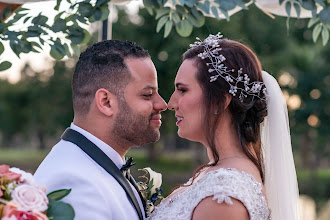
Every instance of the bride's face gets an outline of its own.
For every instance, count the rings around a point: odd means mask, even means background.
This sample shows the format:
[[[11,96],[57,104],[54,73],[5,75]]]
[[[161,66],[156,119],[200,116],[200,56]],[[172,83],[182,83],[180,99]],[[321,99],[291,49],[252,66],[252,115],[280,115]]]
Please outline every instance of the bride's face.
[[[194,60],[188,59],[183,62],[178,71],[175,81],[175,90],[168,104],[168,109],[175,111],[175,115],[177,118],[178,134],[180,137],[188,139],[194,141],[203,142],[202,122],[203,102],[203,93],[201,88],[196,78],[197,69],[194,64]]]

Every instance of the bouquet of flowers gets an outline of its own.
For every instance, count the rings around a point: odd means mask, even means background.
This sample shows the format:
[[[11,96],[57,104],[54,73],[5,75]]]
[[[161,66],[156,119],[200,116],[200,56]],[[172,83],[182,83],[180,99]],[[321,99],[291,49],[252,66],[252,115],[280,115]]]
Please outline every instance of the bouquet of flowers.
[[[33,178],[32,174],[28,173],[17,168],[11,168],[7,165],[0,165],[0,220],[47,220],[51,219],[54,220],[58,219],[65,220],[72,220],[74,217],[74,211],[71,205],[60,201],[63,198],[69,194],[71,190],[63,189],[52,192],[46,195],[46,188],[36,184]]]
[[[143,169],[139,169],[139,171],[142,171],[146,173],[140,177],[139,175],[139,179],[143,179],[143,181],[137,182],[137,184],[141,193],[143,197],[146,202],[147,210],[146,209],[147,215],[147,216],[151,216],[150,215],[154,209],[155,206],[158,205],[163,198],[162,194],[162,190],[160,187],[162,183],[162,174],[156,172],[151,169],[151,168],[148,167]],[[149,178],[146,176],[149,175]]]

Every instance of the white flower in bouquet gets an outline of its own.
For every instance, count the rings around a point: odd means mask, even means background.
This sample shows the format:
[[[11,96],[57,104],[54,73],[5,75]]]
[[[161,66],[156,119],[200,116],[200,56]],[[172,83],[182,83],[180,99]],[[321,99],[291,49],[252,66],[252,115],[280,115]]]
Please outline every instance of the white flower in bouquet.
[[[143,169],[145,170],[149,173],[150,179],[149,177],[150,181],[153,181],[153,185],[151,189],[150,188],[151,194],[151,195],[155,193],[156,193],[156,189],[159,189],[162,183],[162,174],[160,173],[158,173],[154,171],[149,167]]]
[[[28,173],[18,168],[14,167],[13,167],[9,169],[10,171],[15,173],[23,175],[20,177],[20,181],[23,183],[29,184],[32,185],[36,185],[35,181],[31,173]]]

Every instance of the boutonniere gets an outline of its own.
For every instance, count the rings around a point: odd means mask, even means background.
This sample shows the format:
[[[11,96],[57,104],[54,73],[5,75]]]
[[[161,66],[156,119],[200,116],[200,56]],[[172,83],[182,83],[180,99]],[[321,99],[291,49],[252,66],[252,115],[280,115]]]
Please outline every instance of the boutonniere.
[[[22,219],[45,220],[54,219],[73,220],[75,214],[71,205],[60,200],[69,194],[71,190],[67,190],[65,189],[52,192],[46,195],[46,188],[36,184],[32,174],[26,172],[17,168],[11,168],[7,165],[0,165],[0,220],[18,220]]]
[[[162,194],[162,190],[160,187],[162,183],[162,174],[156,172],[151,169],[151,168],[148,167],[143,169],[139,169],[139,171],[143,171],[144,173],[143,175],[138,177],[138,178],[142,180],[137,183],[137,184],[141,193],[143,197],[146,202],[147,210],[147,216],[150,216],[154,209],[160,202],[163,198]]]

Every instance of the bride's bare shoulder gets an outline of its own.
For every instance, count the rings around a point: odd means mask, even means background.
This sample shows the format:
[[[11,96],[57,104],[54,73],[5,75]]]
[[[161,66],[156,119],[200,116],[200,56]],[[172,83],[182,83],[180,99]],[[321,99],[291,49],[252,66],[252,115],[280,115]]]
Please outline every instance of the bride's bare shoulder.
[[[227,219],[236,220],[247,220],[249,219],[249,215],[247,210],[243,204],[239,201],[235,199],[231,199],[231,200],[233,204],[228,204],[224,202],[220,203],[217,203],[217,201],[212,199],[212,197],[207,197],[200,202],[193,211],[192,220],[206,220],[204,219],[213,220],[223,220]]]

